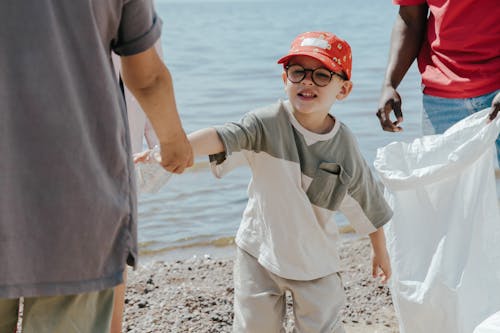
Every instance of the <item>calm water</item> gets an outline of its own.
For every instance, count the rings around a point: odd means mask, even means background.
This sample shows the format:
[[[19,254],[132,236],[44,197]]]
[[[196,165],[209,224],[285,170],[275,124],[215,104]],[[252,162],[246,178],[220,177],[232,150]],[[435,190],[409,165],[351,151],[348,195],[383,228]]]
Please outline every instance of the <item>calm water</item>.
[[[252,1],[156,0],[157,11],[164,22],[162,40],[164,57],[174,79],[176,98],[185,129],[189,132],[208,126],[238,120],[246,111],[272,103],[285,96],[281,79],[281,66],[276,64],[276,60],[286,53],[293,38],[301,32],[315,30],[331,31],[346,39],[351,45],[353,52],[353,91],[347,100],[334,105],[332,113],[351,128],[357,137],[365,158],[372,164],[377,148],[396,140],[410,140],[419,135],[421,107],[421,96],[417,69],[413,66],[399,90],[403,97],[403,106],[405,111],[404,134],[385,133],[381,130],[375,113],[388,52],[390,33],[397,8],[388,1],[368,1],[364,0],[295,2],[278,0],[262,2]],[[236,170],[226,178],[218,180],[213,177],[208,167],[207,158],[197,160],[195,169],[174,178],[157,194],[140,196],[139,201],[139,241],[143,258],[151,258],[153,254],[164,258],[183,257],[187,255],[220,252],[219,246],[229,244],[236,231],[246,202],[246,189],[250,176],[248,168]],[[340,216],[338,224],[346,224],[345,220]]]

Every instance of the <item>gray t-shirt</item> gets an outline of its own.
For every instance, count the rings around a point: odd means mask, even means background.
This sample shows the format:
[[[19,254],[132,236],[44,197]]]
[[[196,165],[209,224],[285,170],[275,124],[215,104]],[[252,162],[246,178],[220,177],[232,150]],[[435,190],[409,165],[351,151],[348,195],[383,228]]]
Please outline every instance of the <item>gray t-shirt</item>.
[[[0,61],[0,298],[80,293],[107,288],[119,283],[126,261],[135,266],[137,253],[136,198],[125,105],[115,77],[111,59],[111,50],[121,55],[132,55],[152,47],[160,35],[161,21],[156,17],[151,0],[35,0],[0,1],[0,44],[2,48]]]
[[[338,120],[329,132],[322,134],[312,132],[302,126],[294,116],[290,102],[286,101],[251,111],[239,121],[215,127],[225,147],[225,154],[211,155],[212,169],[217,178],[223,176],[239,165],[248,165],[253,173],[248,188],[248,202],[236,238],[236,244],[257,259],[260,264],[273,273],[283,278],[295,280],[314,280],[341,270],[339,253],[337,249],[340,239],[335,219],[336,211],[342,212],[359,234],[371,234],[390,220],[392,213],[370,169],[360,152],[355,138],[349,129]]]

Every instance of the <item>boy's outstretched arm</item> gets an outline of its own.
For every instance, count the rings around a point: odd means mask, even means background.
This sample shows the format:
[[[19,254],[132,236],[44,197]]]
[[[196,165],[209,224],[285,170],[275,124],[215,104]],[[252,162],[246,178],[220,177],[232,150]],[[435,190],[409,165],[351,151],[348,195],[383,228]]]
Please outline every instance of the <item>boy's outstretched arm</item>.
[[[381,277],[381,282],[386,283],[390,278],[392,273],[389,255],[386,247],[386,243],[384,231],[382,227],[380,227],[374,232],[369,235],[371,242],[373,251],[372,266],[372,275],[374,278]]]
[[[206,128],[190,133],[187,137],[188,141],[190,145],[194,156],[199,156],[203,155],[205,156],[220,153],[225,151],[225,149],[222,141],[214,128]],[[140,153],[134,154],[134,163],[147,162],[150,158],[151,148]]]
[[[188,139],[192,147],[195,156],[205,155],[210,155],[220,153],[226,151],[222,141],[214,128],[206,128],[191,133],[188,135]]]

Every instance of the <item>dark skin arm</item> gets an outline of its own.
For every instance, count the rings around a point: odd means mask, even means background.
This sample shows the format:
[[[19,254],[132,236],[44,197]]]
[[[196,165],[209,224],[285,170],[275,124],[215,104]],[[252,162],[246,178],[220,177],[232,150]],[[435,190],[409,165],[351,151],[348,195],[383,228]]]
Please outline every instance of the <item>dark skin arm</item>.
[[[490,122],[494,119],[495,119],[498,114],[500,110],[500,93],[497,93],[492,102],[491,111],[491,112],[489,115],[488,123],[489,122]]]
[[[396,90],[413,62],[417,57],[422,45],[424,38],[426,29],[428,8],[426,4],[414,6],[401,6],[392,30],[389,58],[378,107],[377,116],[379,119],[381,126],[385,131],[396,132],[403,131],[399,124],[404,121],[401,106],[402,104],[400,95]],[[393,111],[396,117],[396,121],[391,121],[390,114]]]

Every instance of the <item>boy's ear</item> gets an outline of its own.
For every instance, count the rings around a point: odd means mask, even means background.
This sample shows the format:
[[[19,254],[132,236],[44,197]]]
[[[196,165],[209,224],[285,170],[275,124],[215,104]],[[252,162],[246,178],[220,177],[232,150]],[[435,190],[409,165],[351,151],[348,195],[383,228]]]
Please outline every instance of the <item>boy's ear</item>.
[[[286,86],[287,84],[287,75],[285,71],[282,72],[282,77],[284,85]]]
[[[345,80],[342,85],[341,89],[337,95],[336,96],[337,100],[342,100],[346,98],[350,93],[352,91],[353,85],[352,81],[348,80]]]

